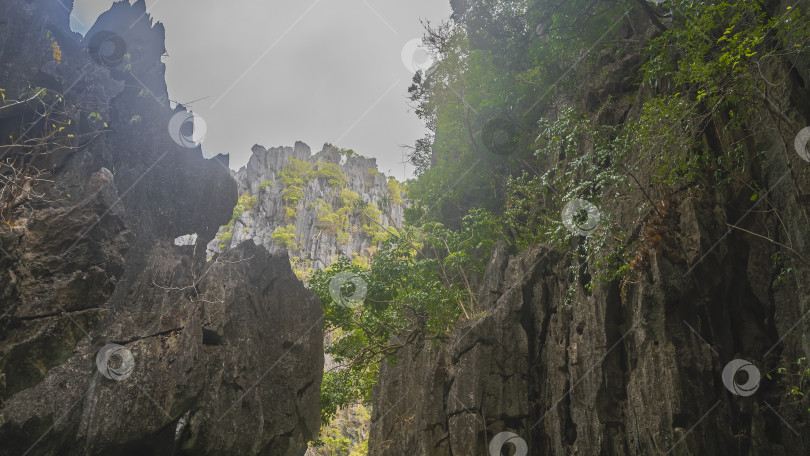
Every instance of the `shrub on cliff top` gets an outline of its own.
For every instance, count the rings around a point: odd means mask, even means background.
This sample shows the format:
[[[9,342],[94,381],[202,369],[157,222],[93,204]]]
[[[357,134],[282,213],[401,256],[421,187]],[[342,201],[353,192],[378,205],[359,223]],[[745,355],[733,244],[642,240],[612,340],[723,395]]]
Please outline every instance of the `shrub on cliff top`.
[[[320,178],[326,179],[330,186],[337,188],[343,187],[347,182],[346,176],[337,164],[329,163],[320,163],[317,169],[317,177]]]

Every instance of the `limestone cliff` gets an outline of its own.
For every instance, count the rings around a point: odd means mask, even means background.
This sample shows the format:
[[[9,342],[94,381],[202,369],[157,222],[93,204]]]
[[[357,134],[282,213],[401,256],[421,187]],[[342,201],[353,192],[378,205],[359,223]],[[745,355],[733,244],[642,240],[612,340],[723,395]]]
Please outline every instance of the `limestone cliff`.
[[[0,4],[0,126],[3,156],[0,243],[0,454],[60,455],[231,454],[300,455],[320,427],[319,392],[323,362],[320,302],[294,277],[287,257],[247,243],[207,263],[203,247],[228,220],[237,201],[237,189],[222,155],[206,161],[192,137],[184,107],[170,108],[163,76],[163,26],[152,22],[143,3],[116,2],[83,38],[68,28],[70,2],[9,0]],[[175,237],[189,234],[198,244],[176,246]]]
[[[609,202],[599,209],[616,228],[615,237],[634,249],[635,260],[625,265],[632,273],[621,280],[607,279],[592,287],[593,265],[579,259],[587,237],[574,235],[568,250],[535,245],[515,253],[502,244],[495,249],[481,286],[476,317],[462,323],[444,342],[419,340],[399,351],[396,362],[383,364],[374,393],[369,455],[654,455],[788,455],[809,453],[808,409],[802,391],[810,345],[810,289],[810,243],[810,165],[801,131],[809,124],[808,61],[801,57],[789,65],[769,67],[768,76],[783,82],[751,122],[758,127],[745,130],[745,137],[711,126],[701,137],[701,146],[719,152],[738,146],[742,155],[754,165],[732,182],[701,189],[666,191],[653,183],[654,166],[636,149],[625,160],[633,170],[633,178],[606,196]],[[644,59],[637,47],[610,55],[599,55],[599,74],[589,75],[577,89],[580,98],[555,100],[556,104],[582,107],[604,126],[627,125],[640,116],[639,107],[654,92],[632,81]],[[616,28],[627,42],[646,39],[655,33],[648,17],[638,14]],[[791,10],[790,4],[770,2],[775,11]],[[656,154],[688,154],[692,151],[661,149]],[[474,2],[452,2],[457,9]]]
[[[375,159],[362,157],[351,151],[342,151],[328,144],[319,152],[313,155],[306,144],[299,142],[293,147],[282,147],[267,149],[257,145],[252,150],[253,154],[246,166],[233,174],[241,194],[246,202],[245,212],[236,215],[229,224],[220,228],[217,237],[208,244],[208,257],[250,240],[272,252],[287,251],[293,260],[300,278],[305,279],[310,271],[327,267],[340,257],[368,259],[376,249],[380,240],[401,226],[403,215],[403,195],[398,182],[378,172]]]
[[[403,217],[403,191],[397,181],[378,172],[375,159],[362,157],[351,151],[341,150],[327,144],[315,155],[305,143],[298,142],[292,147],[266,148],[256,145],[248,164],[232,174],[237,183],[240,200],[230,222],[219,229],[217,237],[209,242],[207,249],[208,259],[218,258],[244,243],[261,246],[271,252],[288,253],[297,277],[305,281],[314,270],[326,268],[340,258],[366,262],[377,248],[380,241],[401,226]],[[352,446],[367,440],[369,415],[365,408],[359,405],[341,411],[330,426],[322,430],[322,438],[337,435],[345,437]],[[325,356],[324,371],[335,367],[329,356]],[[318,448],[310,448],[307,455],[322,454]],[[328,334],[325,343],[331,342]]]

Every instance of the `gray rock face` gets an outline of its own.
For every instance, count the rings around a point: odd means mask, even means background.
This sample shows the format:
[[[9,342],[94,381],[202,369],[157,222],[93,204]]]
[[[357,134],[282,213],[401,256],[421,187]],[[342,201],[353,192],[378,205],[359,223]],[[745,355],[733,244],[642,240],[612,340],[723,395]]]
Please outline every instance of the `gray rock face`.
[[[11,213],[10,223],[0,225],[0,433],[1,455],[207,455],[234,454],[301,455],[320,426],[319,395],[323,359],[321,303],[294,276],[287,256],[247,243],[207,262],[202,248],[229,219],[238,190],[222,157],[204,160],[199,147],[184,147],[173,140],[168,127],[173,113],[168,105],[160,56],[163,52],[163,26],[151,23],[143,2],[118,2],[102,16],[84,39],[68,30],[68,12],[54,0],[32,2],[12,0],[0,5],[4,20],[0,30],[0,82],[8,99],[20,99],[30,83],[61,94],[78,109],[70,114],[78,139],[95,130],[94,139],[50,158],[48,180],[35,188],[45,196],[32,199]],[[113,31],[125,45],[130,59],[117,65],[100,63],[88,52],[96,32]],[[0,112],[0,130],[5,134],[33,118],[32,106],[24,105]],[[198,244],[175,245],[174,238],[196,232]],[[91,109],[104,119],[103,130],[88,123]],[[51,38],[59,44],[61,59],[53,58]]]
[[[319,375],[323,364],[320,320],[301,317],[320,314],[320,303],[294,276],[284,255],[272,257],[266,250],[248,243],[228,253],[216,262],[208,262],[200,255],[193,257],[193,248],[157,245],[150,249],[146,268],[131,289],[128,305],[114,308],[103,306],[96,320],[87,312],[71,314],[77,323],[52,318],[42,318],[78,341],[70,353],[48,370],[43,380],[11,396],[3,405],[3,438],[16,443],[1,450],[1,454],[21,454],[33,446],[35,454],[299,454],[319,428]],[[96,366],[97,352],[108,343],[119,344],[133,355],[135,364],[130,375],[119,381],[107,378]],[[48,362],[53,354],[28,351],[24,356],[29,363]],[[28,337],[36,345],[48,345],[48,340],[38,336],[44,329]],[[70,341],[50,340],[50,346],[63,347]],[[34,445],[39,435],[46,437]],[[10,344],[16,350],[23,344]],[[90,334],[83,338],[82,328]]]
[[[377,244],[359,228],[372,223],[353,213],[348,219],[347,224],[350,228],[345,239],[340,239],[338,235],[321,228],[318,221],[318,200],[335,205],[341,189],[334,188],[324,178],[317,178],[307,182],[300,202],[295,206],[296,216],[291,218],[286,214],[283,193],[285,189],[280,177],[282,170],[289,165],[291,158],[312,164],[327,163],[338,165],[347,178],[344,188],[358,194],[361,199],[376,208],[381,208],[382,216],[377,222],[388,229],[401,226],[403,218],[403,206],[390,201],[391,195],[387,187],[388,178],[377,171],[376,159],[354,155],[344,158],[333,146],[326,144],[320,152],[313,155],[308,145],[298,141],[294,147],[282,147],[267,149],[257,145],[252,148],[253,153],[247,165],[234,174],[240,194],[246,191],[258,199],[256,206],[236,220],[232,230],[233,238],[225,244],[216,238],[208,244],[208,257],[248,240],[263,246],[272,252],[285,250],[313,269],[323,269],[342,256],[350,258],[356,255],[369,256],[369,250]],[[288,249],[273,240],[272,235],[277,228],[294,225],[296,246]]]
[[[741,142],[731,132],[705,131],[706,146],[723,152],[742,146],[746,158],[764,154],[731,183],[673,192],[653,183],[653,164],[638,155],[627,158],[638,181],[604,196],[602,209],[633,251],[632,273],[624,280],[611,280],[588,291],[591,271],[576,262],[577,248],[585,240],[573,238],[571,251],[557,252],[537,244],[515,255],[498,245],[481,284],[477,311],[486,313],[462,324],[444,342],[420,340],[400,350],[397,364],[383,364],[374,392],[369,455],[684,455],[809,455],[808,401],[790,389],[801,384],[810,348],[810,196],[810,165],[793,149],[795,135],[810,121],[805,80],[789,80],[777,99],[792,127],[764,126]],[[641,62],[636,54],[590,78],[585,86],[601,93],[589,103],[604,125],[628,124],[649,94],[630,83],[606,84],[605,78],[625,81]],[[729,376],[727,370],[733,360],[746,360],[748,371]],[[808,74],[807,61],[798,60],[797,74]],[[632,101],[599,104],[608,98]]]
[[[657,245],[641,244],[644,261],[633,281],[604,283],[589,293],[571,270],[571,258],[537,245],[511,257],[503,245],[496,248],[480,290],[479,305],[485,315],[463,323],[445,343],[419,341],[398,353],[398,364],[383,364],[373,397],[370,455],[490,455],[490,442],[509,431],[525,443],[529,455],[770,454],[776,455],[805,454],[810,430],[806,424],[806,406],[796,404],[777,369],[801,370],[795,361],[807,355],[810,268],[798,257],[809,258],[808,207],[796,201],[808,186],[809,173],[799,173],[789,181],[785,165],[804,166],[798,157],[782,154],[774,137],[772,158],[763,178],[779,220],[764,211],[744,218],[746,227],[767,226],[780,243],[794,242],[789,274],[773,257],[779,246],[739,230],[728,230],[729,223],[740,223],[739,198],[726,195],[680,198],[664,207],[665,220],[649,221],[636,228],[666,233]],[[734,358],[749,361],[762,377],[750,396],[735,394],[735,386],[723,383],[723,371]],[[742,374],[732,378],[739,388],[750,378]]]
[[[287,254],[294,259],[296,274],[306,281],[308,271],[326,268],[339,258],[369,257],[378,244],[363,226],[392,230],[401,225],[403,218],[403,205],[396,201],[389,188],[389,180],[377,171],[376,159],[354,155],[344,156],[335,148],[327,143],[320,152],[313,155],[308,145],[298,141],[294,147],[265,148],[257,145],[252,148],[253,154],[247,165],[234,174],[239,194],[246,192],[256,198],[256,205],[234,220],[232,226],[220,228],[218,236],[208,243],[206,257],[218,259],[228,255],[231,249],[246,245],[258,245],[271,252]],[[324,178],[311,178],[304,184],[301,200],[294,208],[296,217],[288,217],[283,197],[285,188],[280,175],[293,159],[308,163],[314,168],[323,163],[338,165],[347,182],[337,189]],[[364,202],[379,210],[380,216],[376,225],[355,210],[350,211],[345,221],[344,235],[323,228],[319,221],[319,206],[326,204],[334,211],[340,210],[340,194],[344,189],[353,192]],[[368,437],[368,421],[357,407],[341,411],[333,424],[354,444]],[[274,230],[293,225],[295,232],[295,245],[286,248],[273,239]],[[325,358],[324,371],[335,366],[328,354]],[[224,242],[220,237],[227,232],[233,237]],[[310,448],[306,454],[319,454],[318,450]]]

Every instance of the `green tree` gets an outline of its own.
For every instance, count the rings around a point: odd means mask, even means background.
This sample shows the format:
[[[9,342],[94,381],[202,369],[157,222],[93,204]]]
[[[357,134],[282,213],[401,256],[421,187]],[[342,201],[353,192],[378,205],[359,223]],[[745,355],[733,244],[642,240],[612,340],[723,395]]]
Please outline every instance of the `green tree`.
[[[476,292],[470,287],[469,276],[482,273],[499,228],[497,220],[484,211],[477,211],[465,218],[462,231],[449,230],[437,223],[426,225],[420,230],[409,229],[385,241],[368,268],[344,258],[324,270],[315,272],[309,285],[323,302],[325,330],[335,335],[333,343],[326,347],[326,353],[332,356],[339,367],[325,373],[322,388],[322,413],[324,422],[328,422],[338,410],[352,404],[370,401],[371,388],[376,381],[380,362],[384,357],[394,362],[397,349],[418,338],[437,339],[445,338],[460,318],[473,318],[476,311]],[[353,273],[366,287],[364,299],[358,306],[348,305],[340,297],[353,296],[357,290],[357,283],[345,282],[342,294],[336,295],[329,285],[341,273]]]

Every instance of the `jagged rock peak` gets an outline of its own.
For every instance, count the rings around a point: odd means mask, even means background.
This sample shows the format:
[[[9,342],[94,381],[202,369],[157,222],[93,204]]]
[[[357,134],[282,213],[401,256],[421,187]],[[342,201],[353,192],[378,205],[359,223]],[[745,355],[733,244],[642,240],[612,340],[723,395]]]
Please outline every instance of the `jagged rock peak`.
[[[241,197],[230,223],[220,228],[217,238],[207,245],[209,258],[247,240],[263,246],[270,251],[287,250],[301,278],[306,278],[308,270],[324,268],[340,257],[370,257],[385,236],[389,235],[401,224],[403,217],[403,203],[400,185],[395,179],[387,177],[378,171],[376,159],[361,156],[352,150],[338,148],[327,143],[314,155],[309,146],[299,141],[292,147],[279,147],[267,149],[255,144],[252,149],[253,154],[246,165],[234,174]]]
[[[109,10],[101,14],[82,40],[84,48],[96,62],[110,68],[112,77],[120,80],[125,79],[131,81],[133,85],[143,86],[157,98],[166,97],[168,103],[168,91],[165,82],[165,68],[160,57],[166,54],[164,25],[150,15],[143,0],[139,0],[132,4],[125,0],[114,2]]]
[[[0,409],[0,455],[86,455],[245,454],[300,455],[320,427],[319,392],[323,369],[321,303],[293,275],[286,254],[273,255],[250,243],[231,250],[223,261],[208,263],[194,242],[206,243],[231,216],[238,190],[222,156],[206,161],[198,145],[178,142],[163,79],[163,27],[150,21],[143,2],[115,4],[83,38],[69,29],[69,12],[56,0],[4,0],[0,5],[0,80],[2,108],[33,95],[31,87],[47,88],[48,111],[68,128],[53,133],[60,154],[46,150],[35,159],[48,178],[33,184],[23,203],[4,213],[0,225]],[[12,109],[0,109],[0,142],[13,164],[31,153],[6,138],[28,135],[39,141],[39,107],[23,103]]]

